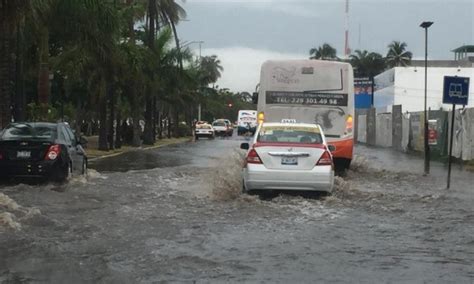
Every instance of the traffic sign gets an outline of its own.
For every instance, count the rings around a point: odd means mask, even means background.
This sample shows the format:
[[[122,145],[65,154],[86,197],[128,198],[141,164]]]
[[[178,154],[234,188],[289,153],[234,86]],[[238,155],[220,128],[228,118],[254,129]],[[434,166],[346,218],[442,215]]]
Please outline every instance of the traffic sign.
[[[470,78],[466,77],[448,76],[444,76],[443,100],[443,103],[447,104],[462,105],[468,105],[469,88],[469,84]]]

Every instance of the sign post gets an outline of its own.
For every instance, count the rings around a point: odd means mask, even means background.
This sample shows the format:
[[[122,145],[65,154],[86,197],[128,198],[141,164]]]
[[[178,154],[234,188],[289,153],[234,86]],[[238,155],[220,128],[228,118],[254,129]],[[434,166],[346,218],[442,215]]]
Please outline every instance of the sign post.
[[[448,162],[448,167],[447,188],[450,188],[452,157],[453,139],[454,133],[454,129],[455,109],[456,105],[468,105],[469,88],[469,84],[470,78],[466,77],[459,77],[445,76],[444,78],[443,99],[443,103],[448,104],[452,104],[451,128],[450,135],[449,153]]]

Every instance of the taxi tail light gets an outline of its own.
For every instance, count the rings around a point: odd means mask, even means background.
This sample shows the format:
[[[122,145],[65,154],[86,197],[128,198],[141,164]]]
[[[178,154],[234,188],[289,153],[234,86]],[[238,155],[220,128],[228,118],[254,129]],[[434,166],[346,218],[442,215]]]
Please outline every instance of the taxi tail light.
[[[346,119],[346,133],[351,133],[353,130],[353,119],[352,115],[348,115],[348,117]]]
[[[262,164],[262,162],[255,149],[251,149],[248,154],[246,160],[247,163],[256,164]]]
[[[52,145],[51,145],[48,150],[45,157],[45,160],[55,160],[59,155],[61,151],[61,149],[60,145],[56,144]]]
[[[327,151],[326,150],[320,158],[316,165],[317,166],[333,165],[333,161],[331,156],[329,152]]]
[[[4,159],[4,155],[0,150],[0,160],[3,160]]]

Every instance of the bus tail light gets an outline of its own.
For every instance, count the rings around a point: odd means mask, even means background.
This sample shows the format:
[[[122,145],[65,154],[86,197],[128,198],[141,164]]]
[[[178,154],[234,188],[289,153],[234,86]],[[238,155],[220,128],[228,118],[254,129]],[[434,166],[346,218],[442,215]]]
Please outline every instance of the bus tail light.
[[[348,115],[347,119],[346,120],[346,133],[352,133],[353,129],[353,119],[352,115]]]
[[[259,114],[258,112],[258,124],[260,124],[264,122],[264,118],[265,118],[264,112],[260,112]]]

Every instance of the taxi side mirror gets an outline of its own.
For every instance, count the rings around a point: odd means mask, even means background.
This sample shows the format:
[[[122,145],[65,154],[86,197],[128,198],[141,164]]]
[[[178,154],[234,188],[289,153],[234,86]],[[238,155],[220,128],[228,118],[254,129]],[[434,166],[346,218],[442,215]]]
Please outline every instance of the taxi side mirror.
[[[240,149],[247,150],[249,149],[249,143],[241,143],[240,148]]]
[[[333,145],[328,145],[328,148],[330,152],[334,152],[336,149],[337,148]]]

